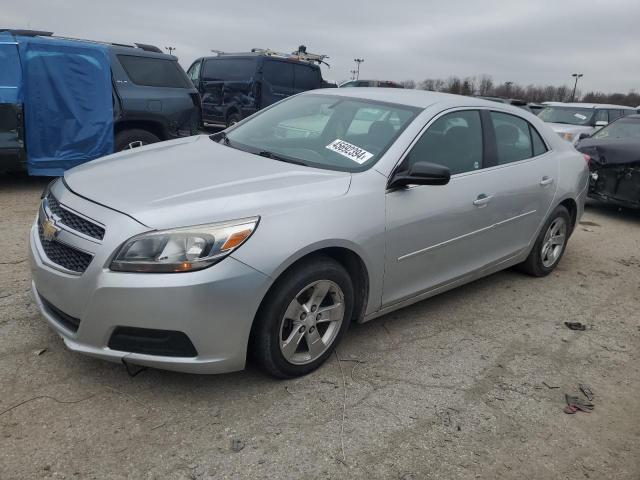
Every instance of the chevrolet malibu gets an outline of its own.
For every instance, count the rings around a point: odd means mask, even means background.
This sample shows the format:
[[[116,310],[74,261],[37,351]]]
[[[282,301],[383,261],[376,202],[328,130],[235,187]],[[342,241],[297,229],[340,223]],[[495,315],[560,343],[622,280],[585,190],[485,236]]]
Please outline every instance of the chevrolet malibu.
[[[584,157],[535,116],[512,106],[477,99],[416,90],[366,89],[314,90],[282,101],[217,134],[197,136],[129,150],[72,169],[45,190],[38,216],[29,235],[34,297],[44,317],[71,350],[112,361],[196,373],[219,373],[243,369],[248,356],[277,378],[305,375],[324,363],[353,322],[363,322],[514,265],[532,276],[543,277],[555,269],[584,207],[589,173]]]

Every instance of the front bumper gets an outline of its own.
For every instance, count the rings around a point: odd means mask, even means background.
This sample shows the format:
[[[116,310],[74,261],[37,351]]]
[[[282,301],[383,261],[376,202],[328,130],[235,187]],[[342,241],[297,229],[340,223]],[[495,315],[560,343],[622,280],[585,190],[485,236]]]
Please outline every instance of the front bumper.
[[[124,238],[111,242],[108,236],[110,231],[118,230],[112,222],[104,221],[108,231],[103,244],[97,247],[91,264],[83,274],[74,275],[57,268],[47,258],[40,241],[37,224],[32,227],[30,235],[30,257],[33,295],[40,310],[52,329],[60,335],[69,349],[106,360],[146,366],[192,373],[221,373],[244,369],[247,345],[254,316],[270,282],[267,276],[231,257],[209,268],[197,272],[166,274],[144,274],[113,272],[107,268],[111,253]],[[109,348],[109,341],[116,327],[130,327],[184,332],[195,348],[198,355],[189,357],[166,356],[127,352]],[[93,205],[92,217],[101,221],[107,216],[120,215],[119,232],[130,230],[124,235],[130,237],[133,229],[145,229],[126,216],[113,211],[100,218],[102,207]],[[67,204],[87,202],[67,191],[62,193],[61,202]],[[61,316],[61,312],[80,321],[76,329],[70,327]]]

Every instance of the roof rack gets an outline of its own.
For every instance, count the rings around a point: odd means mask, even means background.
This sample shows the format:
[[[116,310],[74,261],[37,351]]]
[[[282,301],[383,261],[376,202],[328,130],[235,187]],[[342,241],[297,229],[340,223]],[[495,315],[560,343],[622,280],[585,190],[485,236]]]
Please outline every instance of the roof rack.
[[[250,52],[263,55],[290,59],[312,63],[324,64],[330,67],[330,65],[324,60],[329,58],[329,56],[320,54],[308,53],[305,45],[300,45],[297,50],[290,54],[279,52],[270,49],[254,48]]]
[[[33,37],[38,36],[45,37],[49,37],[57,39],[66,40],[80,41],[97,44],[108,45],[130,48],[138,48],[145,51],[160,53],[164,53],[161,49],[153,45],[138,43],[130,44],[83,39],[72,37],[58,36],[53,34],[52,32],[32,30],[6,29],[0,28],[0,32],[7,32],[15,36],[24,36]]]

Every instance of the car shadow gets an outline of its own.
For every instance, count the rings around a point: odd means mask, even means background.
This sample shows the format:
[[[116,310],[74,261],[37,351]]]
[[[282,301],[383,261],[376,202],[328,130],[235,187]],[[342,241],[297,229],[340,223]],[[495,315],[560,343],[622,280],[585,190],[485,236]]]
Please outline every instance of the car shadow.
[[[593,200],[588,200],[586,204],[586,211],[603,215],[613,219],[636,223],[640,225],[640,210],[621,207],[600,202]]]

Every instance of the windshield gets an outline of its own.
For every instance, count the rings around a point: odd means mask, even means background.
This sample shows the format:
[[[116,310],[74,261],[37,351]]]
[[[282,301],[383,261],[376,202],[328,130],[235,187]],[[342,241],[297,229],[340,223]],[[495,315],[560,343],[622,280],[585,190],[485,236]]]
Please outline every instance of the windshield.
[[[421,110],[413,107],[331,95],[306,94],[289,98],[260,113],[253,118],[228,131],[224,139],[226,145],[278,160],[321,168],[346,171],[364,171],[376,162]]]
[[[553,123],[559,123],[575,125],[591,125],[595,110],[591,108],[570,107],[550,106],[543,109],[538,115],[543,121]]]
[[[636,119],[622,118],[601,129],[593,135],[593,138],[600,139],[611,139],[615,138],[624,139],[636,139],[640,140],[640,119]]]

